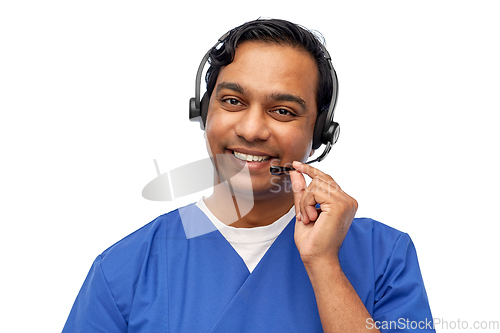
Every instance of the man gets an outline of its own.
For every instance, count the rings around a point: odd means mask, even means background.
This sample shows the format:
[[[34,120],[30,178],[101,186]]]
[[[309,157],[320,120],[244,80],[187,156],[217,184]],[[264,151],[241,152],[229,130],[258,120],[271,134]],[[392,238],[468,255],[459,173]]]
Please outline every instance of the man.
[[[207,74],[206,114],[202,116],[207,146],[215,168],[214,191],[210,197],[162,216],[115,244],[96,259],[69,316],[63,332],[371,332],[412,329],[434,331],[428,324],[432,319],[413,244],[406,234],[369,219],[354,219],[358,203],[343,191],[329,175],[303,162],[312,156],[316,120],[328,109],[334,87],[321,44],[312,33],[285,20],[256,20],[234,29],[210,53],[210,68]],[[292,165],[296,170],[280,176],[272,175],[269,170],[272,165]],[[313,179],[308,186],[303,174]]]

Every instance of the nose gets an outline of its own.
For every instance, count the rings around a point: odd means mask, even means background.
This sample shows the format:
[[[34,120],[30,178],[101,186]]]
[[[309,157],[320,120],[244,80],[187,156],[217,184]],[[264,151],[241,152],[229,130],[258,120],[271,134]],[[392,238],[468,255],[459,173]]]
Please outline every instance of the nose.
[[[268,126],[269,117],[264,109],[260,107],[253,107],[248,109],[241,113],[241,117],[235,125],[234,129],[236,134],[244,139],[249,142],[258,141],[265,141],[269,139],[271,132]]]

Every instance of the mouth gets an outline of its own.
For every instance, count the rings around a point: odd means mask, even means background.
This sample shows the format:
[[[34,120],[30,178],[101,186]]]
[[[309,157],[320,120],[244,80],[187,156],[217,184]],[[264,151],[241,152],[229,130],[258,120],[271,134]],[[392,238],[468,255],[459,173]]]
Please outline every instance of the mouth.
[[[269,161],[273,156],[261,154],[262,153],[253,153],[255,154],[244,153],[232,150],[232,154],[238,159],[248,162],[256,162],[261,163]]]

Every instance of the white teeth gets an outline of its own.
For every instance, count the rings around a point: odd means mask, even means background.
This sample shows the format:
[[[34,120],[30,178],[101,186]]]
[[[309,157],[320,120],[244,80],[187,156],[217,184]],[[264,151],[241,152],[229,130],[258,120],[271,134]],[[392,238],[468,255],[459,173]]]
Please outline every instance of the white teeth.
[[[238,152],[234,151],[234,156],[238,158],[239,159],[246,161],[254,161],[261,162],[270,159],[270,156],[260,156],[243,154]]]

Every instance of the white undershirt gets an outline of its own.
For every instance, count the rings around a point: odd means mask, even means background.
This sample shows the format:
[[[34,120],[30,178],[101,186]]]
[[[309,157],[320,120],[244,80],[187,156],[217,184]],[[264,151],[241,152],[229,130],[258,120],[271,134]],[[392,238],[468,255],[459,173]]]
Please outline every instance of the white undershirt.
[[[249,228],[237,228],[228,226],[215,217],[206,205],[202,197],[196,204],[205,214],[231,245],[244,261],[249,271],[252,272],[271,245],[292,219],[295,215],[295,210],[293,205],[290,211],[271,224],[266,226]]]

